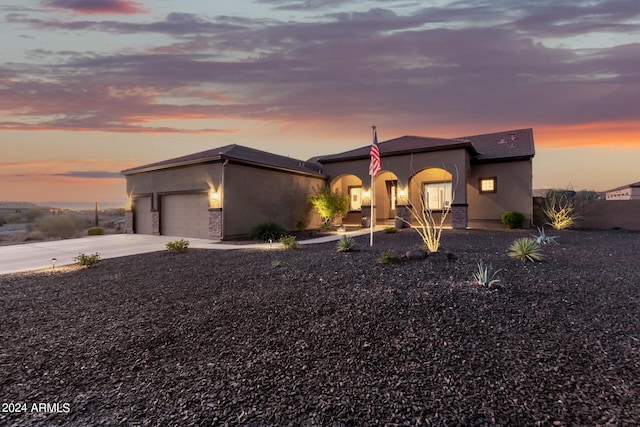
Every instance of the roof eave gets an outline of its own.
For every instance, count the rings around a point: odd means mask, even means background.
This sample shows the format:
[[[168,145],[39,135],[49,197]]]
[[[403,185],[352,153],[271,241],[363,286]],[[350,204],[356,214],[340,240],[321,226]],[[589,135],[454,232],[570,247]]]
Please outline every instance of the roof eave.
[[[211,157],[173,163],[158,165],[152,165],[129,169],[124,170],[119,173],[125,176],[152,171],[188,166],[203,163],[211,163],[220,161],[224,157],[221,155]]]
[[[432,147],[426,147],[395,151],[396,152],[387,153],[381,152],[381,158],[399,156],[409,154],[414,154],[426,152],[431,152],[455,150],[463,148],[469,150],[470,154],[474,156],[479,154],[470,142],[461,142],[463,143],[453,145]],[[317,159],[317,162],[321,163],[334,163],[346,161],[363,160],[371,158],[369,153],[365,155],[361,155],[326,159]]]

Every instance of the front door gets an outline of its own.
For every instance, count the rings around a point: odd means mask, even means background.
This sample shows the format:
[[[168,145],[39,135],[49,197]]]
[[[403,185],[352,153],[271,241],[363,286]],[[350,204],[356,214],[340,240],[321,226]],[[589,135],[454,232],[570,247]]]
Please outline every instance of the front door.
[[[389,203],[389,212],[388,219],[394,219],[396,215],[397,190],[397,180],[387,180],[386,183],[387,192]]]

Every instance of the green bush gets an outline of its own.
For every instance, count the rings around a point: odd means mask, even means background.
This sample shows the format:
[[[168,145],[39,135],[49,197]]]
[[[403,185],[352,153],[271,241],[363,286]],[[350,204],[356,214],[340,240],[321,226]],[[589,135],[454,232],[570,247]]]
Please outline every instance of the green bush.
[[[395,227],[387,227],[382,231],[387,234],[394,234],[398,232],[397,228]]]
[[[288,236],[284,236],[280,237],[279,241],[283,244],[284,248],[288,250],[291,249],[296,249],[299,245],[297,241],[296,242],[296,237],[291,235],[286,235]]]
[[[19,223],[22,221],[22,215],[18,213],[14,213],[5,217],[5,221],[10,224]]]
[[[525,218],[522,214],[518,212],[509,211],[502,214],[501,220],[503,224],[507,225],[511,229],[522,228]]]
[[[340,252],[349,252],[354,250],[356,244],[354,239],[352,237],[345,235],[344,235],[338,240],[337,245],[337,251]]]
[[[332,192],[330,188],[325,187],[309,197],[309,200],[318,213],[321,217],[324,224],[329,225],[332,220],[339,215],[345,214],[349,208],[349,197],[336,190]]]
[[[45,235],[48,237],[63,238],[70,238],[77,234],[83,227],[82,221],[75,214],[69,213],[67,214],[46,216],[41,218],[37,224],[37,228]]]
[[[103,227],[92,227],[88,229],[88,235],[91,236],[104,235],[105,233],[105,231]]]
[[[270,240],[275,241],[281,237],[286,234],[286,229],[279,224],[275,222],[271,221],[260,223],[252,227],[250,231],[250,237],[255,240],[259,240],[268,241]]]
[[[391,263],[396,263],[400,261],[400,256],[392,250],[387,250],[382,253],[380,258],[380,262],[384,264]]]
[[[515,240],[510,247],[508,255],[513,258],[522,261],[529,261],[533,262],[538,261],[542,261],[544,257],[541,252],[540,244],[537,243],[535,239],[526,237]]]
[[[190,244],[190,240],[181,239],[180,240],[172,241],[166,243],[166,247],[169,252],[178,253],[186,252],[187,251]]]
[[[0,217],[0,226],[4,225],[6,223],[3,217]]]
[[[99,262],[100,260],[100,256],[98,252],[94,253],[96,254],[91,255],[87,255],[83,253],[81,253],[74,259],[77,263],[78,265],[83,266],[89,268],[95,267]]]

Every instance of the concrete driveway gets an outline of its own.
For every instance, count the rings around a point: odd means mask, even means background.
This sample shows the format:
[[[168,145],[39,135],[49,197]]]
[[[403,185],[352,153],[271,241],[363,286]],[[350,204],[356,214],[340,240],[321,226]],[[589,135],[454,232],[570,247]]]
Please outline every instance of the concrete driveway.
[[[56,257],[56,266],[75,264],[75,259],[81,252],[88,255],[99,252],[101,259],[105,259],[166,250],[166,243],[181,238],[173,236],[159,236],[136,234],[116,234],[114,235],[94,236],[72,239],[54,241],[30,243],[6,246],[0,246],[0,274],[5,274],[50,268],[52,267],[52,259]],[[213,249],[276,248],[281,247],[280,243],[268,244],[254,244],[244,245],[224,243],[204,239],[186,238],[190,243],[189,248]],[[340,239],[340,235],[336,234],[315,239],[306,240],[299,242],[303,244],[321,243]],[[347,233],[352,236],[366,234],[370,231],[365,229]]]

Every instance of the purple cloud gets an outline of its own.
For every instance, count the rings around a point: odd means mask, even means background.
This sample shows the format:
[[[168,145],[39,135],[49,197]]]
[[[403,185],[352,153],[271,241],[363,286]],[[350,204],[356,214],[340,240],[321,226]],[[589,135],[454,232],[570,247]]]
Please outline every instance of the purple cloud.
[[[594,5],[566,6],[536,2],[503,2],[499,8],[492,2],[470,7],[425,8],[409,14],[381,8],[360,12],[336,13],[306,22],[220,17],[212,18],[176,12],[156,22],[80,21],[63,22],[9,14],[7,22],[46,30],[91,31],[125,34],[161,33],[171,38],[170,43],[110,53],[34,50],[30,63],[0,65],[0,111],[13,120],[0,123],[0,129],[25,129],[100,130],[114,132],[234,132],[226,129],[179,129],[153,125],[162,120],[251,119],[282,121],[306,120],[337,123],[380,118],[397,126],[458,126],[462,116],[466,124],[480,126],[497,119],[514,126],[532,126],[538,123],[575,123],[634,120],[640,99],[637,71],[640,67],[640,43],[607,48],[575,49],[551,46],[542,42],[550,37],[586,35],[595,30],[621,34],[640,30],[636,22],[640,12],[628,1],[603,1]],[[320,3],[271,0],[275,8],[297,4],[315,10]]]
[[[43,6],[55,8],[71,10],[76,13],[87,14],[133,14],[146,13],[147,11],[137,2],[125,0],[42,0]]]

